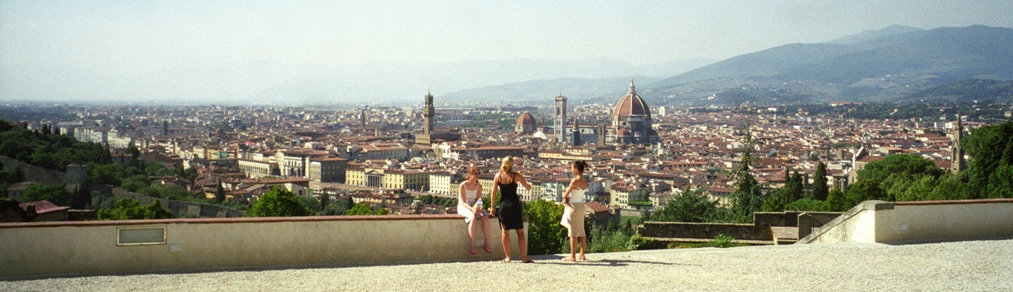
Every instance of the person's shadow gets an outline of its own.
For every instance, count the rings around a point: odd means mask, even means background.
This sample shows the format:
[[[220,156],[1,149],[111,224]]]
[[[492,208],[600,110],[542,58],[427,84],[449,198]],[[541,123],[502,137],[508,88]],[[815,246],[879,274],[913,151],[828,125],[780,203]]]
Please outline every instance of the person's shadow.
[[[551,255],[543,255],[536,258],[534,264],[561,265],[565,265],[570,266],[574,265],[595,266],[626,266],[632,264],[646,264],[657,265],[680,266],[698,266],[700,265],[666,262],[637,260],[617,259],[610,259],[592,260],[572,262],[564,261],[565,256]]]

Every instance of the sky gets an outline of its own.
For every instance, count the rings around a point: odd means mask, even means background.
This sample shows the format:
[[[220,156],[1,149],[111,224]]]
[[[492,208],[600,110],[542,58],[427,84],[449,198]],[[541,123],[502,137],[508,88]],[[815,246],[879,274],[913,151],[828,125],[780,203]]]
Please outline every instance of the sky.
[[[144,99],[172,96],[169,91],[211,91],[210,96],[242,97],[248,84],[239,83],[211,89],[198,80],[148,86],[141,80],[120,92],[102,85],[118,78],[156,75],[178,77],[215,75],[201,70],[218,72],[228,67],[268,80],[278,75],[291,75],[291,68],[375,64],[435,64],[473,60],[610,58],[636,65],[652,64],[692,58],[722,59],[783,44],[821,42],[872,29],[898,24],[924,28],[976,25],[1013,27],[1013,1],[530,1],[155,1],[92,1],[0,0],[0,100],[53,100],[83,98]]]

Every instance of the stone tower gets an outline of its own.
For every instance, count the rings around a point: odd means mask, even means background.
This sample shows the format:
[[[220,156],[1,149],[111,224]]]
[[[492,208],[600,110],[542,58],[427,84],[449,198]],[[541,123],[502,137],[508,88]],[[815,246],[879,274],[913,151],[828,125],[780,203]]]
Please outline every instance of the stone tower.
[[[566,115],[567,111],[566,103],[567,97],[560,95],[555,98],[555,109],[554,124],[553,129],[558,142],[561,143],[566,143],[567,138],[565,134],[566,119]]]
[[[606,132],[607,130],[605,125],[599,125],[597,131],[597,144],[598,146],[602,146],[606,145]]]
[[[429,135],[433,134],[433,130],[435,110],[433,104],[433,97],[430,92],[427,91],[427,95],[425,95],[425,104],[423,108],[424,126],[424,134]]]
[[[963,132],[963,128],[961,118],[961,117],[958,113],[957,118],[956,130],[953,134],[953,145],[951,148],[952,151],[951,156],[951,162],[950,173],[958,173],[966,168],[965,162],[964,160],[965,152],[961,145],[961,140]]]
[[[366,111],[367,110],[363,109],[360,112],[360,127],[365,127],[366,125]]]
[[[578,121],[576,117],[574,117],[573,128],[572,126],[571,137],[571,141],[570,141],[572,146],[577,146],[581,145],[582,142],[580,137],[580,133]]]

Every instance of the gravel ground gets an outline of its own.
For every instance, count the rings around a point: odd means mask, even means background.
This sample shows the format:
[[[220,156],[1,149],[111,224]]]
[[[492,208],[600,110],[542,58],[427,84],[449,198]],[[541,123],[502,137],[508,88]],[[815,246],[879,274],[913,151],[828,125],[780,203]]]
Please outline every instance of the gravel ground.
[[[850,243],[815,245],[803,245],[635,251],[622,253],[588,254],[588,262],[572,263],[561,262],[562,255],[536,256],[534,264],[491,262],[443,263],[248,271],[82,277],[0,282],[0,291],[135,291],[188,290],[261,291],[381,290],[466,291],[491,290],[540,291],[587,290],[782,290],[904,290],[1013,291],[1013,240],[991,240],[891,246],[887,245]]]

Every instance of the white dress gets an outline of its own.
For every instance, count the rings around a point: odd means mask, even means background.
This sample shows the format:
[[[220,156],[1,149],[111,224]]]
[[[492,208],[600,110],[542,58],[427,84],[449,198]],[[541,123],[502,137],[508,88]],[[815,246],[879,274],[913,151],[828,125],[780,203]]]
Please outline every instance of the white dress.
[[[588,189],[573,189],[570,194],[569,203],[564,205],[564,212],[562,216],[560,224],[568,229],[568,236],[575,237],[579,237],[586,236],[584,230],[584,219],[585,211],[584,196],[587,190]]]
[[[457,208],[457,213],[465,217],[465,222],[469,222],[474,219],[475,213],[469,210],[468,206],[473,206],[477,203],[477,208],[480,208],[479,215],[481,216],[485,216],[486,212],[483,207],[482,203],[478,195],[478,190],[469,190],[465,189],[465,196],[466,202],[459,201]]]

